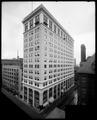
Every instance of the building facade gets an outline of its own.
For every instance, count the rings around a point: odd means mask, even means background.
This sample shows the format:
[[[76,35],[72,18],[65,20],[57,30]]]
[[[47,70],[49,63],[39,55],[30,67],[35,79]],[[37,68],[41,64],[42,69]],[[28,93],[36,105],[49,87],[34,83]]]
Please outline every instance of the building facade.
[[[49,12],[43,5],[41,5],[37,8],[31,13],[22,21],[24,26],[24,34],[23,32],[24,38],[24,47],[23,68],[23,98],[25,102],[36,108],[40,106],[45,106],[54,101],[67,91],[72,87],[74,86],[74,41],[72,38]]]
[[[10,91],[15,94],[18,95],[22,95],[22,87],[23,73],[23,59],[3,59],[2,62],[2,87],[9,91]]]

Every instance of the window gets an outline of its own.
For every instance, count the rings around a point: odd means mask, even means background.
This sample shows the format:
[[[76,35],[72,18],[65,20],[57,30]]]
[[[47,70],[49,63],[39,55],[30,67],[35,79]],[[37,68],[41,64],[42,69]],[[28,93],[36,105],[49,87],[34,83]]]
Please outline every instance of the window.
[[[29,68],[33,68],[33,65],[29,64]]]
[[[45,75],[44,80],[47,80],[47,77]]]
[[[39,68],[39,64],[37,64],[36,63],[35,68]]]
[[[29,76],[30,79],[33,79],[33,76]]]
[[[49,91],[49,98],[52,97],[52,88],[50,88]]]
[[[32,107],[33,105],[33,90],[29,88],[29,103]]]
[[[25,33],[28,29],[28,23],[26,23],[25,26]]]
[[[56,100],[56,85],[54,88],[54,97]]]
[[[34,106],[37,107],[39,106],[39,92],[35,90],[34,93]]]
[[[40,61],[39,58],[35,58],[35,62],[39,62]]]
[[[44,68],[48,67],[46,66],[48,65],[44,65]]]
[[[31,48],[29,48],[29,52],[33,51],[33,47]]]
[[[47,25],[47,21],[48,19],[44,14],[44,24]]]
[[[44,73],[45,74],[48,72],[45,70]]]
[[[49,20],[49,27],[52,31],[52,22],[53,21]]]
[[[61,89],[63,89],[63,81],[61,84]]]
[[[38,15],[36,16],[35,17],[35,25],[39,24],[39,15]]]
[[[29,73],[33,73],[33,70],[29,70]]]
[[[31,19],[30,22],[30,30],[33,26],[33,19]]]
[[[60,29],[58,27],[58,35],[60,35]]]
[[[35,74],[39,74],[39,71],[37,70],[35,70]]]
[[[35,81],[35,86],[39,87],[39,83],[36,83]]]
[[[24,64],[24,67],[27,68],[29,66],[26,64]]]
[[[35,75],[35,80],[39,81],[39,77],[36,77]]]
[[[60,94],[60,84],[58,84],[58,97]]]
[[[54,31],[56,34],[56,25],[54,25]]]
[[[61,38],[63,34],[63,33],[61,30]]]
[[[27,102],[27,87],[24,87],[24,101]]]
[[[47,90],[43,92],[43,102],[44,104],[47,100]]]
[[[66,91],[68,87],[68,82],[67,84],[68,81],[66,79]]]
[[[35,51],[39,50],[40,46],[36,46],[35,49]]]

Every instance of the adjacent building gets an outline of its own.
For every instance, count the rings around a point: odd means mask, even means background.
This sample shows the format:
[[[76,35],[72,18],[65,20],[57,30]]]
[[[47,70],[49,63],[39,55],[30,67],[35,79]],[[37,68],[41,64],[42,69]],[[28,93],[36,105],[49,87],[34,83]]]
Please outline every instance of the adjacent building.
[[[23,59],[21,58],[17,59],[3,59],[2,62],[2,87],[6,89],[6,90],[11,92],[12,93],[17,95],[22,96],[22,87],[23,73]]]
[[[78,83],[78,87],[79,85],[78,90],[78,104],[81,105],[94,105],[95,103],[95,82],[96,78],[95,71],[95,55],[92,56],[87,58],[89,59],[85,60],[87,61],[83,63],[83,67],[82,65],[77,72],[78,76],[77,74]]]
[[[24,39],[24,43],[23,64],[23,100],[28,104],[29,104],[35,108],[39,108],[41,106],[45,107],[45,106],[59,98],[61,95],[71,89],[74,85],[74,41],[70,35],[67,32],[59,23],[49,12],[43,5],[41,5],[38,7],[28,15],[24,18],[22,22],[24,26],[24,34],[23,32]]]

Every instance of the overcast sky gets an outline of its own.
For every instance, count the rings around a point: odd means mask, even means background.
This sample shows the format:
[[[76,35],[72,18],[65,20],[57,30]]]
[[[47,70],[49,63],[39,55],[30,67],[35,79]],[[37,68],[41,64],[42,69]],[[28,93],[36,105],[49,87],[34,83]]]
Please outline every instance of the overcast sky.
[[[76,59],[76,63],[79,64],[80,60],[80,48],[81,44],[85,44],[86,48],[86,56],[90,56],[94,54],[95,52],[95,3],[93,2],[32,2],[3,2],[2,5],[2,54],[2,58],[16,58],[17,56],[17,49],[19,52],[19,56],[22,57],[23,57],[23,26],[22,22],[23,18],[31,12],[42,3],[48,10],[66,30],[72,37],[74,40],[74,56]]]

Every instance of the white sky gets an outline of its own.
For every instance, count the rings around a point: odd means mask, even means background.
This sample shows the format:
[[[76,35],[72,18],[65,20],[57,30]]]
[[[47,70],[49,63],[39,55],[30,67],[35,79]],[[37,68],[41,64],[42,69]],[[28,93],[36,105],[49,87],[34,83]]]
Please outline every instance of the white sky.
[[[19,52],[19,56],[22,57],[23,57],[23,26],[22,22],[23,18],[31,12],[42,3],[48,10],[51,13],[73,38],[74,40],[74,56],[76,59],[76,63],[79,64],[80,60],[80,48],[81,44],[85,44],[86,48],[86,56],[90,56],[94,54],[95,52],[95,3],[93,2],[33,2],[33,4],[32,6],[32,2],[3,2],[2,5],[2,54],[2,58],[16,58],[17,56],[17,49]]]

